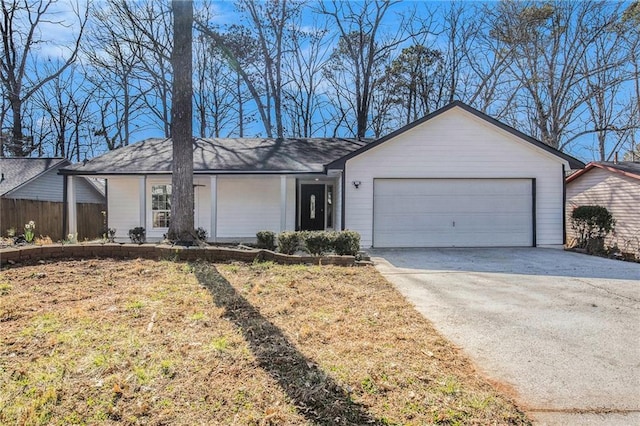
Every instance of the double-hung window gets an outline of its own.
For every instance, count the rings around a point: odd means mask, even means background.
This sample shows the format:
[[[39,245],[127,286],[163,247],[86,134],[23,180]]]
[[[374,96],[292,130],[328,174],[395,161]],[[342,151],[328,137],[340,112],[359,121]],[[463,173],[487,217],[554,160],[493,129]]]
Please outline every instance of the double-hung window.
[[[152,223],[154,228],[168,228],[169,226],[171,205],[171,194],[172,190],[170,185],[164,184],[166,185],[153,185],[151,193],[152,211]]]

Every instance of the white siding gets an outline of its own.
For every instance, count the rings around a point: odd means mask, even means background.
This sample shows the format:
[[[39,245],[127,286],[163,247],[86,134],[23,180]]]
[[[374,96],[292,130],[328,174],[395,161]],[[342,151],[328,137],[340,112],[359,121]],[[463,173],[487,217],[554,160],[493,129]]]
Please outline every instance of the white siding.
[[[140,204],[139,177],[135,176],[129,177],[110,177],[108,180],[108,227],[116,229],[116,237],[118,242],[129,242],[128,231],[133,228],[140,226]]]
[[[63,202],[63,176],[57,174],[59,169],[51,169],[43,174],[22,186],[9,194],[8,198],[59,202]],[[76,198],[77,203],[104,203],[104,199],[93,186],[82,177],[76,176],[75,178]]]
[[[33,180],[22,186],[10,194],[10,198],[60,202],[63,202],[63,177],[57,174],[58,169],[52,169]]]
[[[281,211],[280,198],[281,185],[280,176],[218,176],[217,225],[217,235],[219,239],[224,240],[255,238],[256,232],[263,230],[280,231],[280,217]],[[287,194],[286,221],[287,229],[293,230],[295,226],[295,178],[287,178]]]
[[[524,141],[459,108],[454,108],[398,136],[347,161],[345,174],[345,227],[360,232],[362,247],[372,246],[373,217],[373,178],[515,178],[536,179],[536,233],[537,245],[563,245],[563,160]],[[353,180],[362,182],[357,190],[352,184]]]
[[[76,203],[88,203],[101,204],[105,202],[105,199],[93,185],[82,177],[76,175],[75,179],[76,187]]]
[[[594,168],[567,184],[567,242],[571,243],[576,236],[571,227],[571,213],[574,208],[583,205],[598,205],[606,207],[616,220],[615,230],[608,238],[606,242],[610,247],[616,244],[622,251],[640,253],[640,180],[598,168]]]
[[[217,176],[217,241],[237,241],[254,239],[257,231],[264,230],[280,231],[281,193],[281,176]],[[140,182],[141,177],[137,176],[108,178],[108,190],[109,228],[116,228],[118,241],[124,242],[129,241],[128,230],[138,226],[145,226],[148,241],[160,241],[168,228],[152,228],[151,196],[152,185],[171,184],[171,176],[147,176],[145,186],[145,210],[144,215],[145,223],[141,223],[140,216],[141,201]],[[194,221],[195,226],[205,228],[211,240],[211,220],[212,210],[210,176],[195,176],[194,181],[195,212]],[[296,181],[294,177],[287,177],[286,190],[286,230],[295,229],[295,185]]]

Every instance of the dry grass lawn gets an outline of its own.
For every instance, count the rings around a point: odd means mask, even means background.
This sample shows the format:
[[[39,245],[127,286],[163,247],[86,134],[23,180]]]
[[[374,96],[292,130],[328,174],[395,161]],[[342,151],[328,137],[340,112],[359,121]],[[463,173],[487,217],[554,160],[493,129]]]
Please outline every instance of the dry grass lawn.
[[[526,416],[506,397],[497,392],[450,343],[443,339],[373,268],[226,264],[186,263],[140,260],[88,260],[54,262],[13,268],[0,272],[0,424],[131,424],[170,425],[215,424],[228,425],[373,424],[378,425],[415,424],[529,424]]]

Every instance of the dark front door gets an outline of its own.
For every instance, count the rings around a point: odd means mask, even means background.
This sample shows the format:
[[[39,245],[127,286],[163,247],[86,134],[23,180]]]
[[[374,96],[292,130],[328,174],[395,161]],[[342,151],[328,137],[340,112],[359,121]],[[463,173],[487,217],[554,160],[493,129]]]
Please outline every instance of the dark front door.
[[[307,185],[303,184],[301,187],[301,209],[300,224],[301,230],[325,230],[325,184],[311,184]]]

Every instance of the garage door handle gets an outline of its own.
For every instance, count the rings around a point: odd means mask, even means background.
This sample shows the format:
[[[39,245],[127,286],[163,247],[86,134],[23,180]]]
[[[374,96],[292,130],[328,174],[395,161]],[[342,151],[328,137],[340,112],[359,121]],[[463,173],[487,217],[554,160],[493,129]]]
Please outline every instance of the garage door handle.
[[[455,227],[455,221],[453,221],[453,227]]]

